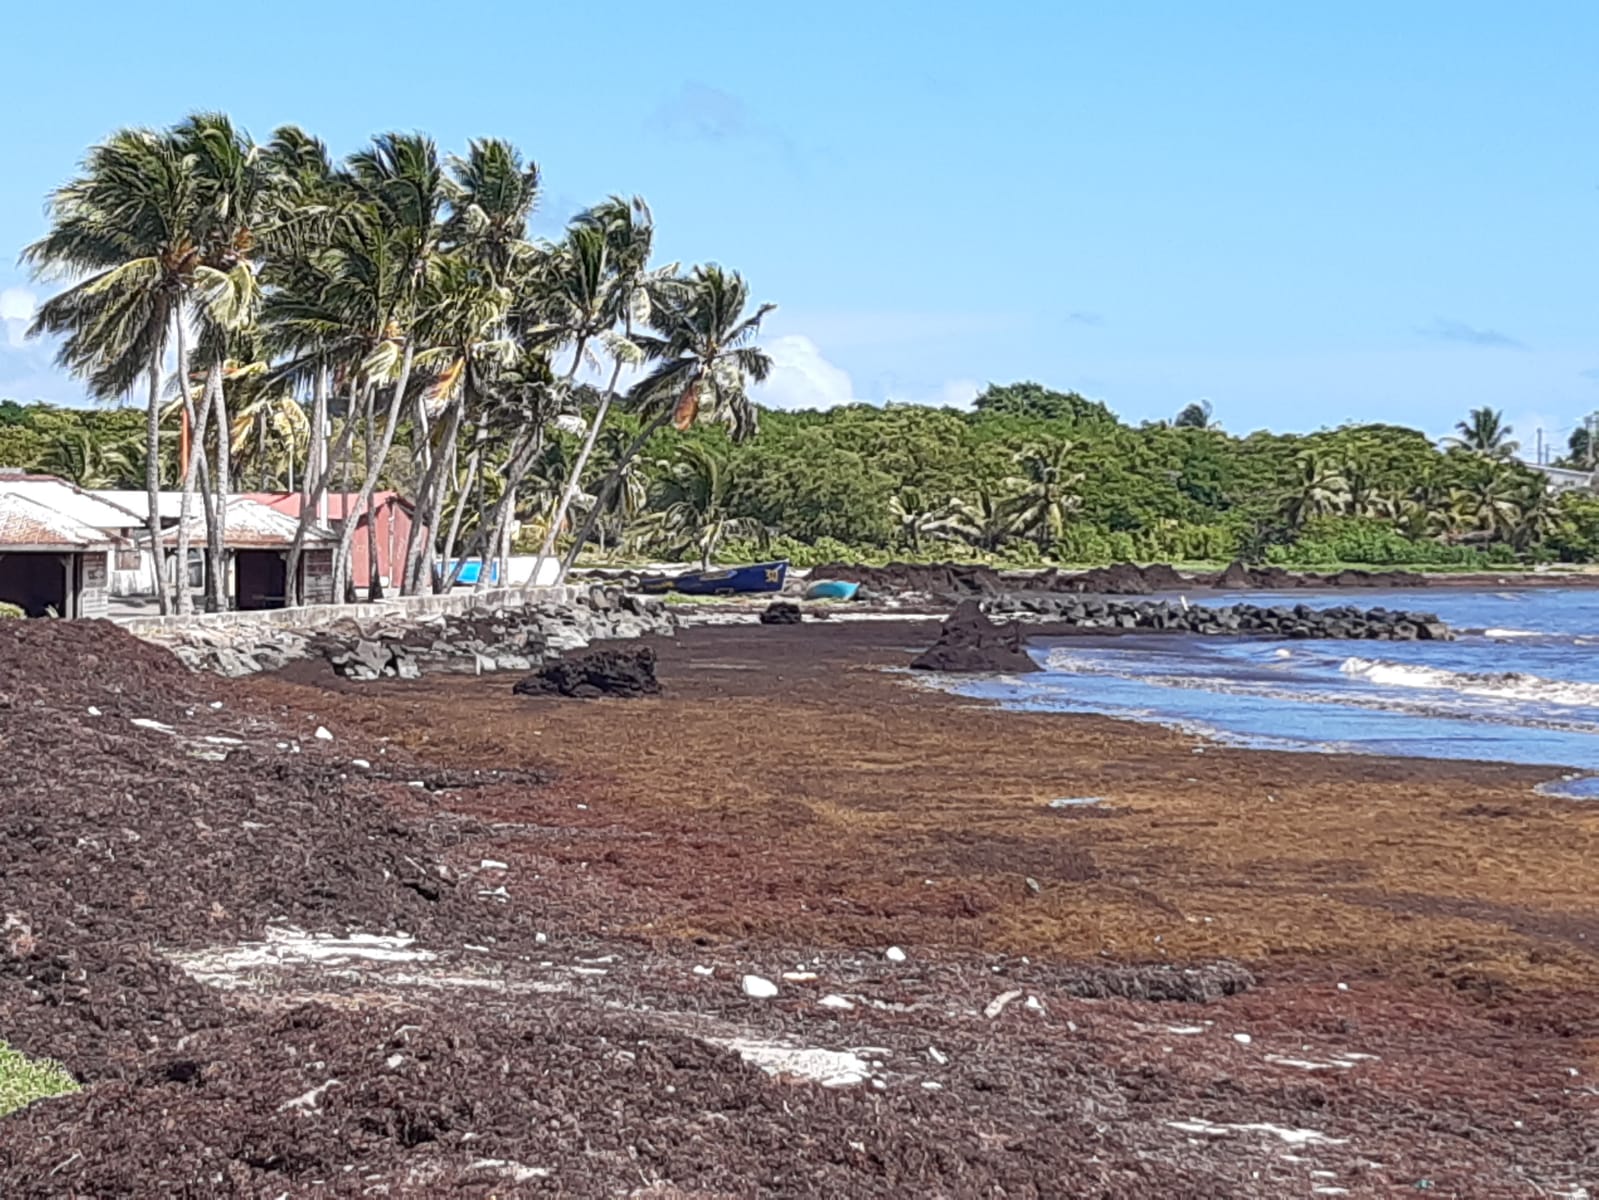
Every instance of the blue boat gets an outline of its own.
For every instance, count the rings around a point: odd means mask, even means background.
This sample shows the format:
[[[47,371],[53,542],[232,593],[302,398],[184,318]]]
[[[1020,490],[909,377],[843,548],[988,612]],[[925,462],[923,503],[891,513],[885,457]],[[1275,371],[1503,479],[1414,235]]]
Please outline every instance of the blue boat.
[[[674,591],[684,594],[718,596],[781,591],[789,563],[784,560],[735,567],[686,572],[675,576],[659,575],[645,575],[638,581],[638,590],[647,593],[662,593]]]
[[[455,578],[455,585],[460,586],[475,586],[480,578],[483,564],[481,558],[466,559],[461,565],[459,573]],[[451,560],[437,565],[436,572],[441,579],[448,579],[455,568],[457,560]],[[494,584],[499,583],[499,560],[495,559],[489,563],[489,583]]]
[[[848,601],[854,598],[860,586],[858,582],[849,582],[837,580],[818,580],[810,583],[805,592],[805,598],[810,600],[825,599]]]

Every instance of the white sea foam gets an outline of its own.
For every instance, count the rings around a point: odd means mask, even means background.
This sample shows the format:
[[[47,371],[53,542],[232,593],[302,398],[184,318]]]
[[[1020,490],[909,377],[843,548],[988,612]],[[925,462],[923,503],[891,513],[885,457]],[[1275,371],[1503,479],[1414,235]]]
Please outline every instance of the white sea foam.
[[[1569,706],[1599,707],[1599,684],[1554,680],[1523,672],[1483,673],[1460,672],[1418,665],[1350,657],[1339,668],[1345,674],[1359,677],[1378,685],[1454,692],[1476,696]]]

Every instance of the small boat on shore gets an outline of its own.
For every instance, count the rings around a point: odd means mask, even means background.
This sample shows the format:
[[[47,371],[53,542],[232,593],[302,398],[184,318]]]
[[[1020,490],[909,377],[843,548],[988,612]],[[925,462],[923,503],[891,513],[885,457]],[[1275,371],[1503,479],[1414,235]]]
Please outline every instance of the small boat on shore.
[[[836,580],[818,580],[811,583],[805,591],[805,600],[829,599],[847,601],[854,599],[860,587],[859,583]]]
[[[662,575],[644,575],[638,581],[638,591],[657,594],[675,591],[683,594],[716,596],[781,591],[789,563],[782,560],[742,566],[685,572],[674,576]]]

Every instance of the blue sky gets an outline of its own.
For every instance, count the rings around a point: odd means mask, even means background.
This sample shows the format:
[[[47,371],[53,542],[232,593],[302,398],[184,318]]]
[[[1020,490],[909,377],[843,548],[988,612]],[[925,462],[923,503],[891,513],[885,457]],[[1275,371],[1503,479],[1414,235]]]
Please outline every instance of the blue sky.
[[[785,405],[894,400],[965,403],[982,383],[1027,378],[1101,398],[1129,420],[1167,416],[1206,397],[1227,429],[1308,429],[1352,419],[1394,420],[1441,433],[1473,405],[1500,407],[1530,447],[1537,424],[1559,437],[1599,402],[1599,5],[1580,3],[1125,4],[906,3],[510,5],[287,3],[268,6],[15,5],[0,20],[11,117],[0,132],[0,396],[74,401],[82,394],[21,331],[33,300],[48,292],[16,266],[14,253],[43,230],[43,201],[93,142],[121,124],[167,125],[194,108],[223,108],[259,137],[292,120],[348,152],[373,130],[422,128],[453,149],[474,135],[505,135],[542,165],[547,190],[541,232],[607,192],[642,193],[653,206],[666,259],[720,261],[747,274],[758,297],[779,303],[767,341],[780,367],[764,399]]]

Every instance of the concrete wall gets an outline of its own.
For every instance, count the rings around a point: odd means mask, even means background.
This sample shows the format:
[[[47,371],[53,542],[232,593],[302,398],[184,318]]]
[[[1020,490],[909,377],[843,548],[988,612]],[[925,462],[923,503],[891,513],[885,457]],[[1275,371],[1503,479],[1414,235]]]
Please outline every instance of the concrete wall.
[[[392,615],[418,616],[443,613],[456,614],[476,610],[544,603],[569,604],[588,591],[589,587],[568,585],[559,587],[493,589],[478,594],[460,592],[437,596],[398,597],[373,604],[333,605],[312,605],[289,609],[197,614],[186,616],[141,616],[118,619],[120,624],[135,634],[158,633],[174,629],[211,627],[233,629],[249,626],[307,629],[319,628],[346,618],[364,622]]]

